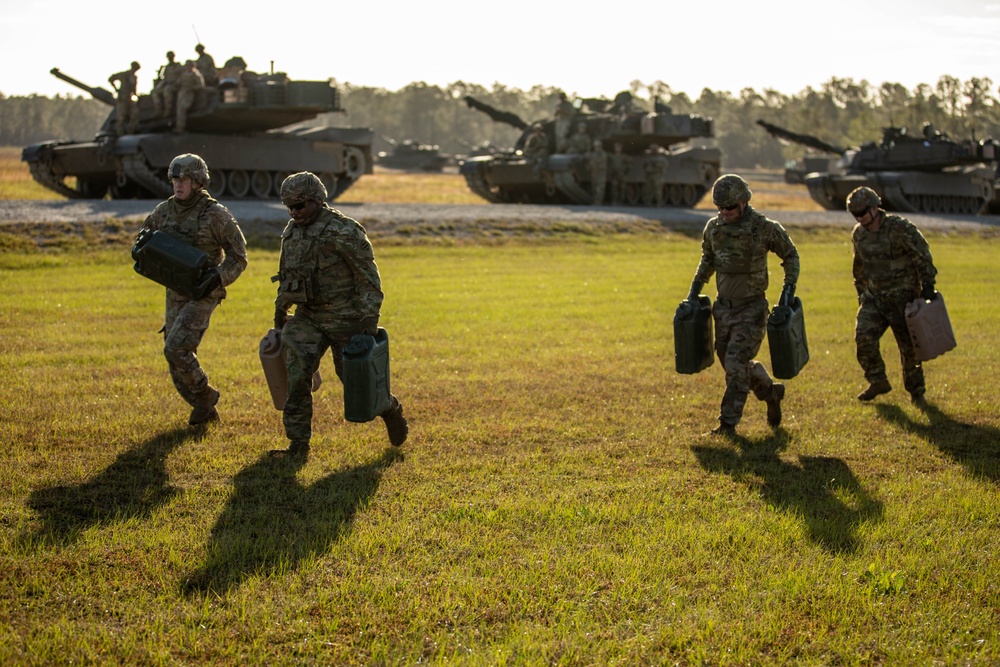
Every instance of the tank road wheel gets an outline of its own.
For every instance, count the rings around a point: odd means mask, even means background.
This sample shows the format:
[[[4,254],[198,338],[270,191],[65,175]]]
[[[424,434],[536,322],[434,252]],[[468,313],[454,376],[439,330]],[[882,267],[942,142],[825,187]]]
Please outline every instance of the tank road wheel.
[[[290,172],[284,171],[278,171],[273,174],[273,189],[275,193],[280,193],[281,186],[284,181],[290,174]]]
[[[683,187],[683,198],[682,202],[685,207],[692,208],[698,203],[698,194],[694,184],[685,184]]]
[[[251,175],[251,181],[250,186],[254,197],[258,199],[267,199],[270,195],[272,188],[272,178],[268,172],[259,170],[254,170]]]
[[[682,203],[682,185],[674,183],[667,186],[668,190],[668,194],[666,201],[672,206],[680,206]]]
[[[226,187],[226,172],[220,169],[210,171],[210,182],[207,188],[208,192],[213,198],[217,199],[221,197]]]
[[[362,150],[355,146],[349,146],[345,148],[344,157],[344,168],[346,177],[352,181],[359,179],[366,172],[366,159]]]
[[[330,199],[332,200],[337,193],[337,179],[335,175],[330,172],[323,172],[318,175],[321,181],[326,188]]]
[[[626,204],[634,206],[639,204],[642,198],[642,189],[640,185],[632,183],[627,183],[625,186],[624,199]]]
[[[229,173],[228,180],[228,191],[230,195],[236,198],[244,198],[249,193],[250,187],[250,178],[245,170],[233,170]]]

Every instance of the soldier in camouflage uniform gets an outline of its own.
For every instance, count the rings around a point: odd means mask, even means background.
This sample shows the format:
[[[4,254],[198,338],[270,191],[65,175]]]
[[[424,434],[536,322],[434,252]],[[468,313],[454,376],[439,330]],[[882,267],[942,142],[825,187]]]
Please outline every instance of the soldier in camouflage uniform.
[[[205,47],[201,44],[197,44],[195,49],[198,54],[198,57],[195,63],[198,70],[201,74],[206,86],[217,86],[219,82],[218,71],[215,65],[213,57],[205,51]]]
[[[137,127],[138,119],[136,96],[138,87],[136,73],[140,68],[140,63],[133,61],[129,70],[124,71],[111,75],[107,81],[117,90],[116,105],[116,134],[120,136],[126,133],[134,133]]]
[[[559,93],[560,100],[555,111],[555,118],[554,131],[556,142],[556,151],[560,153],[565,152],[568,137],[572,122],[576,114],[576,109],[568,99],[566,93]],[[585,147],[583,152],[587,152]]]
[[[645,162],[644,166],[646,177],[644,199],[647,206],[661,207],[664,203],[664,186],[669,164],[658,144],[651,144],[647,152],[649,156]]]
[[[522,153],[527,163],[531,165],[536,176],[540,175],[541,171],[545,168],[549,152],[549,140],[540,123],[535,123],[532,128],[532,132],[527,138],[522,149]]]
[[[186,130],[187,113],[196,100],[198,91],[205,87],[205,82],[201,74],[196,68],[194,61],[188,60],[184,65],[176,86],[176,116],[173,131],[180,133]]]
[[[205,273],[197,291],[204,295],[197,299],[185,297],[167,288],[164,324],[164,352],[174,386],[183,399],[193,407],[188,424],[195,425],[219,419],[216,406],[221,393],[211,385],[197,358],[197,349],[208,327],[212,313],[226,296],[226,287],[234,282],[247,266],[246,243],[238,223],[226,208],[210,196],[205,189],[211,181],[206,163],[198,155],[184,154],[174,158],[167,169],[175,192],[171,198],[159,204],[143,223],[140,233],[158,230],[201,250],[209,256],[214,266]]]
[[[779,426],[782,418],[781,405],[785,392],[784,384],[774,382],[763,365],[754,360],[764,339],[769,311],[765,293],[768,286],[767,254],[772,252],[781,258],[784,271],[784,284],[781,300],[792,300],[800,269],[797,250],[783,227],[754,210],[749,204],[752,193],[745,180],[734,174],[720,176],[713,186],[713,200],[720,213],[707,223],[703,233],[702,254],[688,297],[689,301],[696,302],[703,286],[715,272],[718,293],[713,309],[716,332],[716,352],[726,374],[726,389],[721,404],[719,425],[712,433],[733,437],[750,391],[767,405],[767,421],[773,427]]]
[[[603,143],[599,140],[594,140],[592,149],[588,155],[588,169],[591,185],[591,191],[594,205],[600,205],[604,203],[608,169],[608,155],[603,149]]]
[[[308,171],[287,176],[280,189],[280,195],[291,216],[282,236],[278,275],[271,279],[278,282],[274,327],[282,330],[288,373],[288,393],[283,415],[284,428],[291,445],[286,449],[272,451],[272,455],[306,457],[310,448],[312,408],[311,380],[326,350],[331,349],[337,375],[342,378],[342,357],[344,348],[356,333],[376,334],[383,295],[380,276],[366,232],[360,224],[325,204],[327,190],[318,177]],[[390,395],[390,408],[382,414],[392,446],[400,446],[407,439],[408,427],[400,401]],[[288,318],[288,311],[295,304],[294,317]]]
[[[173,51],[168,51],[166,55],[168,62],[161,69],[159,78],[151,92],[156,116],[169,118],[173,114],[177,83],[183,70],[182,64],[175,62],[175,55]]]
[[[847,196],[847,208],[857,221],[852,233],[854,254],[853,275],[859,301],[855,337],[858,360],[870,385],[857,396],[862,401],[869,401],[891,390],[879,346],[886,329],[891,328],[899,348],[904,384],[915,403],[924,401],[925,383],[921,363],[917,360],[904,315],[905,306],[919,296],[931,301],[935,296],[935,278],[937,273],[927,241],[914,225],[901,216],[887,214],[880,206],[881,200],[875,191],[867,187],[859,187]]]
[[[592,141],[588,133],[586,124],[581,122],[577,126],[577,130],[567,141],[563,152],[570,154],[584,154],[588,152],[591,146]]]
[[[611,197],[613,205],[620,205],[625,195],[627,183],[627,176],[632,164],[632,158],[623,152],[623,145],[619,142],[615,142],[613,146],[614,151],[608,158],[608,164],[610,173],[611,189]]]

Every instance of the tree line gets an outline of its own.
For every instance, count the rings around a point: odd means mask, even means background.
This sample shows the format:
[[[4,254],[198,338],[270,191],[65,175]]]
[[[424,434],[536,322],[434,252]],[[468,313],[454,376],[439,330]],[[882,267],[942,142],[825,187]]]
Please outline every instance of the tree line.
[[[884,126],[906,127],[911,134],[919,134],[925,122],[955,139],[1000,138],[1000,101],[989,77],[965,80],[944,76],[934,84],[920,84],[912,90],[898,83],[871,84],[867,81],[835,77],[819,86],[791,95],[772,90],[742,89],[738,94],[704,89],[696,99],[673,91],[666,83],[633,81],[628,89],[638,103],[652,111],[655,100],[671,107],[674,113],[695,114],[714,118],[716,138],[697,141],[721,148],[725,167],[779,167],[806,152],[804,147],[779,143],[756,124],[758,118],[801,134],[811,134],[830,144],[847,147],[880,140]],[[499,149],[512,146],[521,132],[468,107],[463,99],[468,95],[501,110],[515,113],[526,122],[551,118],[562,90],[556,87],[535,86],[526,91],[496,83],[489,87],[459,81],[443,86],[415,82],[397,91],[347,84],[339,87],[345,112],[320,116],[312,124],[351,127],[372,127],[376,133],[376,150],[389,150],[392,142],[406,140],[439,146],[443,153],[465,154],[486,142]],[[23,146],[49,139],[91,139],[111,109],[87,96],[5,96],[0,92],[0,145]],[[609,100],[622,91],[608,91]]]

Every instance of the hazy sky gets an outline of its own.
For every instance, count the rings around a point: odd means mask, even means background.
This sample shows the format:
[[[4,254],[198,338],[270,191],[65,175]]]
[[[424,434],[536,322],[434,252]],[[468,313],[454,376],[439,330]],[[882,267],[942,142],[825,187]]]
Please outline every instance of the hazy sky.
[[[714,2],[659,0],[552,1],[360,0],[290,4],[278,2],[154,2],[37,0],[4,3],[0,9],[0,94],[76,94],[78,90],[48,74],[52,66],[91,85],[108,87],[107,76],[140,61],[140,91],[147,92],[167,50],[174,50],[180,60],[194,58],[195,32],[219,65],[238,54],[256,71],[280,70],[297,79],[337,81],[396,90],[416,80],[441,85],[460,80],[489,86],[495,82],[523,89],[536,85],[556,86],[576,95],[611,97],[637,79],[647,84],[659,80],[696,98],[703,88],[738,93],[742,88],[773,89],[789,94],[820,86],[834,76],[879,83],[935,84],[940,76],[988,77],[1000,86],[1000,1],[946,0],[718,0]]]

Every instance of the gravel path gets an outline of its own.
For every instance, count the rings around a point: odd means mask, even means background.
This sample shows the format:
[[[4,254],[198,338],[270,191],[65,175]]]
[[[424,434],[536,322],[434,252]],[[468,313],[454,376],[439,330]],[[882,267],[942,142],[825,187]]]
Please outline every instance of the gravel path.
[[[333,205],[346,214],[360,221],[375,235],[404,234],[466,235],[490,230],[494,233],[509,231],[546,233],[554,230],[593,227],[611,227],[626,231],[633,229],[668,228],[686,232],[700,231],[712,212],[703,210],[664,208],[627,208],[572,206],[410,204],[379,204],[338,201]],[[155,200],[39,201],[0,200],[0,228],[17,223],[100,223],[115,221],[138,224],[157,204]],[[279,202],[224,202],[245,230],[258,234],[279,233],[287,219],[287,212]],[[948,231],[998,231],[1000,216],[977,216],[909,214],[908,218],[921,229]],[[831,226],[849,228],[854,224],[846,213],[839,212],[761,211],[786,226]]]

